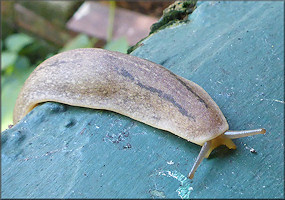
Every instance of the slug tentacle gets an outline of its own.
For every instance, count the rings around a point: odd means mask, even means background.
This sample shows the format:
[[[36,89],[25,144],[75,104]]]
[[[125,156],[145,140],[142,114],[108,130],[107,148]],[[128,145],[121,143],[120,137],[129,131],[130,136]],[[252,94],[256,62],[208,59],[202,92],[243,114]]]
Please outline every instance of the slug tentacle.
[[[224,134],[226,137],[230,139],[234,139],[244,137],[250,136],[258,134],[265,134],[266,132],[266,130],[262,128],[260,129],[249,130],[237,131],[226,131]]]
[[[196,159],[194,164],[189,174],[188,173],[188,178],[191,179],[193,179],[195,173],[198,167],[203,160],[209,153],[210,150],[211,152],[211,141],[206,141],[208,142],[205,142],[201,149],[201,150],[197,158]]]
[[[188,176],[191,180],[194,176],[194,174],[196,170],[204,158],[208,158],[210,154],[214,149],[218,147],[218,146],[225,145],[230,149],[236,149],[236,146],[231,139],[241,138],[242,137],[250,136],[258,134],[265,134],[266,130],[262,128],[260,129],[249,130],[239,131],[227,131],[223,134],[207,142],[205,142]]]
[[[225,145],[230,149],[236,149],[236,145],[234,144],[232,140],[226,137],[223,134],[209,141],[205,142],[192,168],[188,176],[191,180],[194,176],[194,174],[199,165],[202,161],[204,158],[208,158],[210,154],[213,150],[219,146],[224,145]]]

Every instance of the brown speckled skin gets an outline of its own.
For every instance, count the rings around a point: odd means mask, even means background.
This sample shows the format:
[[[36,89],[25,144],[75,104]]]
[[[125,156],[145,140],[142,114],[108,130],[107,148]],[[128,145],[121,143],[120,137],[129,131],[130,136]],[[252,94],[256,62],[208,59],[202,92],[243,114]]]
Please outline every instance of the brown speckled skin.
[[[45,61],[36,68],[26,81],[18,97],[14,110],[14,124],[20,120],[40,102],[50,101],[59,102],[71,105],[99,109],[110,110],[127,116],[154,127],[168,131],[187,140],[200,145],[224,133],[228,128],[228,123],[219,108],[209,95],[198,85],[174,74],[160,65],[134,56],[100,49],[90,48],[73,50],[61,53],[50,58]]]

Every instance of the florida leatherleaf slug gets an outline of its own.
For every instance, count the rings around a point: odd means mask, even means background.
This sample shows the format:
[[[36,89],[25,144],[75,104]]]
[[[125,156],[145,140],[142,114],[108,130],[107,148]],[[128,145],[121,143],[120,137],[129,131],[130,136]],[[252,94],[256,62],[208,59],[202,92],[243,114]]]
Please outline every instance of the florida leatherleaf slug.
[[[198,85],[184,78],[177,76],[162,66],[146,60],[134,56],[100,49],[88,48],[86,49],[78,49],[65,52],[58,54],[48,59],[41,64],[34,70],[26,81],[18,97],[14,110],[13,120],[15,124],[41,102],[52,101],[77,106],[114,111],[154,127],[168,131],[189,141],[202,146],[201,150],[188,177],[192,179],[197,168],[203,159],[208,157],[212,150],[221,145],[225,145],[231,149],[237,148],[231,139],[252,135],[265,133],[265,129],[260,129],[245,131],[229,131],[229,126],[223,114],[217,105],[209,95]]]

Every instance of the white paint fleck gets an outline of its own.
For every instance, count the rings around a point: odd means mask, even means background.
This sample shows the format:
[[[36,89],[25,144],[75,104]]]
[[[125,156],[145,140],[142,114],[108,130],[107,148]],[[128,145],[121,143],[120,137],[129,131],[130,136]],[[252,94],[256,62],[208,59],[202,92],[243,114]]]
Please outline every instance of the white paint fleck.
[[[191,184],[190,180],[182,174],[181,173],[174,170],[175,171],[160,171],[159,170],[158,175],[161,175],[174,178],[179,181],[181,186],[176,190],[176,191],[181,199],[189,199],[190,197],[191,192],[193,191],[193,187],[190,186]]]
[[[167,162],[167,164],[172,165],[175,163],[171,160]]]
[[[285,102],[280,100],[273,99],[273,101],[278,102],[284,104]]]
[[[151,190],[149,191],[151,195],[159,198],[165,198],[166,197],[163,191],[153,190]]]
[[[252,153],[256,153],[256,150],[254,148],[250,148],[250,152]]]
[[[274,101],[280,103],[285,104],[285,102],[281,100],[273,99],[260,99],[260,101],[266,100],[267,101]]]

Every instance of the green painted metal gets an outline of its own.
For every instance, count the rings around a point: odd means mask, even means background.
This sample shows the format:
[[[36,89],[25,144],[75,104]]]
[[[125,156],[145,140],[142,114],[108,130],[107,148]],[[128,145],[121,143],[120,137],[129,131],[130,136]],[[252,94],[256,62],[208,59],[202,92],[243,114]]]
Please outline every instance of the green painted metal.
[[[225,147],[217,148],[211,155],[209,159],[205,159],[198,169],[193,181],[185,178],[201,148],[166,131],[156,129],[113,112],[72,107],[56,103],[46,103],[36,108],[14,127],[2,133],[2,189],[1,193],[3,198],[135,198],[284,198],[284,55],[284,11],[283,2],[198,2],[197,8],[189,17],[190,22],[160,30],[143,41],[141,46],[132,52],[133,55],[161,64],[177,74],[195,82],[204,88],[218,104],[226,117],[232,130],[263,128],[267,129],[266,135],[259,135],[235,140],[237,150],[229,150]],[[252,154],[251,147],[257,152]]]

